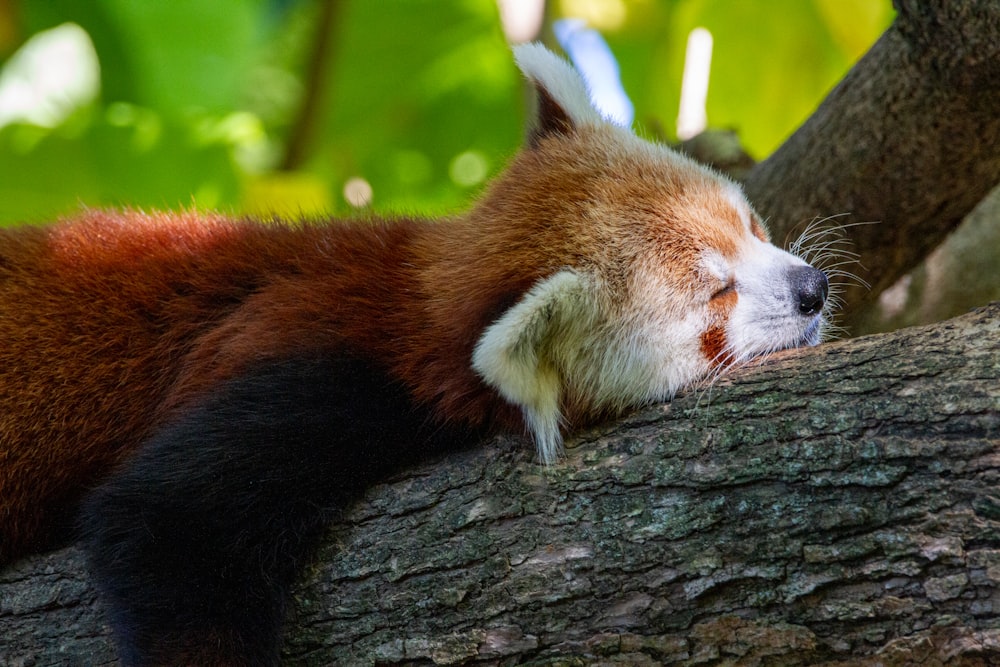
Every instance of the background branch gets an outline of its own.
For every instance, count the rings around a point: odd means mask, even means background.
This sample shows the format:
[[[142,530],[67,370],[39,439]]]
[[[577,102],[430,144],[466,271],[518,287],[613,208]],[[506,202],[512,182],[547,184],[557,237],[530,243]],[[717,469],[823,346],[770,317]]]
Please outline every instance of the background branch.
[[[1000,14],[1000,5],[992,0],[935,1],[897,0],[898,19],[830,94],[809,120],[776,152],[749,172],[744,186],[778,241],[802,231],[804,224],[816,218],[842,214],[836,224],[876,221],[880,224],[850,227],[847,231],[862,259],[857,273],[873,287],[870,291],[861,285],[847,286],[842,324],[851,327],[862,308],[933,250],[1000,180]]]
[[[316,140],[317,128],[321,120],[320,115],[324,108],[329,108],[330,102],[325,98],[329,89],[329,72],[333,64],[333,46],[343,9],[341,0],[323,0],[320,4],[320,16],[315,27],[313,47],[307,64],[304,85],[304,97],[296,120],[290,131],[287,147],[280,168],[284,171],[292,171],[301,167],[308,158]]]

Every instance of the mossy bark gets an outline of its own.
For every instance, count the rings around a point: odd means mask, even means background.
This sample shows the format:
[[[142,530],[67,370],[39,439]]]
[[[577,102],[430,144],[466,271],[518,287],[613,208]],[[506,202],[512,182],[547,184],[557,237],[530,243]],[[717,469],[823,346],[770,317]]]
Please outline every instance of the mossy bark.
[[[332,533],[295,598],[288,625],[286,664],[766,664],[990,664],[1000,653],[1000,304],[948,322],[786,353],[724,380],[575,439],[565,459],[550,468],[533,464],[528,442],[503,438],[423,466],[372,490]],[[0,664],[100,664],[113,660],[113,648],[78,551],[69,549],[25,562],[0,576]]]

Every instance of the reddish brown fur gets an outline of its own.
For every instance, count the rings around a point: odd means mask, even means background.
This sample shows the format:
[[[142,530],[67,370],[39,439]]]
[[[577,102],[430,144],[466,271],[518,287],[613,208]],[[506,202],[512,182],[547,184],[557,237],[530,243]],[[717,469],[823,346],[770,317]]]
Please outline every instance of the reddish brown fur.
[[[485,328],[539,279],[570,265],[601,275],[614,308],[630,307],[614,299],[629,295],[628,284],[638,265],[663,273],[680,289],[690,289],[690,270],[701,249],[734,250],[741,227],[714,177],[672,160],[636,156],[636,146],[623,147],[616,129],[581,127],[571,141],[559,136],[543,137],[514,161],[507,173],[469,215],[449,221],[335,222],[313,225],[261,224],[193,214],[90,213],[52,227],[0,231],[0,552],[0,563],[46,546],[71,515],[69,510],[82,493],[145,439],[163,418],[222,380],[261,360],[349,349],[377,360],[411,389],[415,398],[446,419],[519,428],[520,413],[487,388],[471,368],[472,349]],[[588,415],[583,404],[565,414],[570,425]]]
[[[733,358],[728,343],[725,331],[725,325],[730,313],[738,301],[738,293],[733,289],[729,289],[719,296],[711,300],[710,306],[713,322],[701,335],[701,352],[705,358],[711,360],[715,366],[723,366],[731,362]]]
[[[497,287],[497,277],[485,272],[479,288],[464,275],[467,308],[445,318],[422,305],[436,300],[434,277],[419,277],[420,255],[439,244],[418,239],[419,232],[437,237],[439,227],[404,220],[393,224],[337,223],[320,226],[259,225],[212,216],[93,212],[54,227],[5,230],[0,237],[0,426],[0,528],[0,563],[45,546],[67,522],[77,497],[138,445],[164,416],[219,381],[260,360],[346,348],[381,360],[422,399],[451,417],[478,423],[491,418],[516,423],[514,410],[499,404],[468,367],[473,343],[489,314],[476,314]]]

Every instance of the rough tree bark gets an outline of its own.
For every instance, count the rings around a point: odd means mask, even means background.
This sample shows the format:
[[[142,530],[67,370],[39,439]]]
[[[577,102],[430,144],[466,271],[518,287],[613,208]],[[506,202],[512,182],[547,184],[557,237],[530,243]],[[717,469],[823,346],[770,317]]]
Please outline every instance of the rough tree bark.
[[[838,225],[872,221],[879,223],[846,228],[862,261],[854,271],[872,286],[870,291],[861,284],[847,286],[842,324],[851,329],[855,315],[936,247],[1000,180],[1000,4],[994,0],[895,0],[898,19],[830,94],[805,124],[776,152],[749,172],[744,187],[778,240],[800,232],[805,222],[834,215]]]
[[[334,529],[294,602],[287,635],[286,664],[623,664],[907,664],[914,661],[977,665],[1000,656],[1000,303],[948,322],[787,353],[723,381],[576,439],[563,462],[547,468],[534,464],[528,442],[500,439],[409,472],[375,489]],[[113,650],[79,553],[73,548],[26,562],[0,576],[0,663],[7,665],[101,664],[113,661]]]

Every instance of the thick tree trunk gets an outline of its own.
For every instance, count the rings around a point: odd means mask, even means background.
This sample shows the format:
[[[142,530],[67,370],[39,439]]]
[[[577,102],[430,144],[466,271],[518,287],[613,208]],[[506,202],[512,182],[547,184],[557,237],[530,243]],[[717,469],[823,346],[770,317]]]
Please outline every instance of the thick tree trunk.
[[[752,169],[744,182],[750,198],[770,225],[777,240],[795,236],[813,219],[836,215],[835,223],[876,222],[846,229],[862,261],[852,270],[871,285],[871,291],[859,284],[846,287],[843,322],[850,330],[857,314],[881,292],[926,257],[1000,180],[1000,4],[994,0],[896,0],[898,19],[795,134],[769,158]]]
[[[954,321],[787,353],[732,377],[579,438],[561,463],[546,469],[531,462],[531,448],[523,441],[498,440],[414,470],[370,492],[332,533],[296,598],[288,624],[287,664],[515,664],[832,664],[985,664],[1000,657],[1000,313],[1000,303]],[[0,664],[98,664],[112,661],[113,651],[78,551],[70,549],[29,561],[0,575]]]

